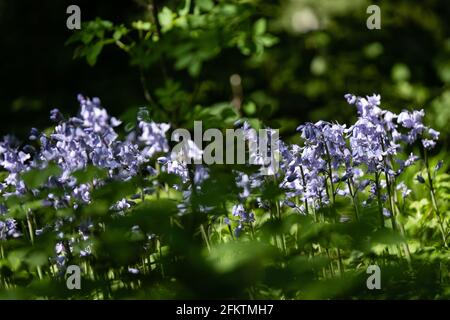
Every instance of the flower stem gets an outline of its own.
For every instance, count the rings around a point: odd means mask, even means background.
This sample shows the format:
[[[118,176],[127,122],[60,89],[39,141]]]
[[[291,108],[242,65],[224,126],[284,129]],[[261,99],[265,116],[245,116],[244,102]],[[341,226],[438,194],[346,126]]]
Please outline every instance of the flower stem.
[[[305,207],[306,214],[309,215],[308,200],[304,195],[306,192],[306,182],[305,175],[303,169],[303,168],[300,164],[300,170],[302,179],[303,189],[303,195]]]
[[[439,227],[445,247],[448,248],[447,242],[446,240],[446,236],[442,219],[439,208],[437,204],[433,182],[430,171],[429,166],[428,156],[427,153],[426,148],[423,148],[424,154],[425,165],[426,169],[429,186],[432,203],[434,210],[438,219]]]
[[[34,243],[34,234],[32,225],[30,217],[30,213],[29,210],[26,214],[28,230],[29,231],[30,239],[32,246]]]
[[[375,176],[376,192],[377,199],[378,205],[379,216],[380,220],[380,224],[381,228],[384,228],[384,219],[382,205],[380,187],[379,176],[379,172],[375,172]]]
[[[355,211],[355,218],[358,223],[359,221],[359,210],[357,201],[356,196],[357,198],[357,192],[354,187],[352,188],[352,184],[354,186],[353,179],[351,178],[348,179],[347,182],[349,189],[350,194],[352,199],[352,203],[354,207]]]
[[[200,226],[200,230],[205,242],[207,246],[208,252],[211,252],[211,248],[209,243],[207,235],[205,231],[204,225],[202,223]]]
[[[331,158],[326,142],[324,142],[325,149],[327,154],[327,161],[329,172],[329,177],[330,181],[331,191],[332,208],[333,215],[336,223],[338,222],[337,214],[335,204],[335,198],[336,196],[335,189],[333,181],[333,172],[331,162]],[[339,248],[337,248],[338,262],[338,267],[340,275],[342,276],[344,269],[342,261],[341,253]]]

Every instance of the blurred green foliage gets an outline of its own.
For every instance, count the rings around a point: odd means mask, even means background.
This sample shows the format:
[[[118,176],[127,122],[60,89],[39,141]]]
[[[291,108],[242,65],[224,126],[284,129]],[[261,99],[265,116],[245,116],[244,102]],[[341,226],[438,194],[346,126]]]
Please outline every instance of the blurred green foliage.
[[[94,192],[91,204],[76,208],[58,209],[44,206],[41,201],[30,202],[22,197],[15,210],[12,204],[18,199],[11,199],[9,216],[25,221],[31,217],[34,225],[43,225],[58,217],[64,217],[65,222],[58,231],[49,231],[31,240],[29,236],[1,242],[2,256],[0,260],[0,298],[114,299],[207,298],[293,299],[446,299],[450,296],[449,250],[443,246],[426,185],[413,182],[419,168],[413,166],[404,174],[404,181],[415,188],[410,200],[400,198],[396,204],[399,210],[398,221],[405,226],[405,233],[401,234],[389,228],[380,229],[375,207],[361,208],[360,219],[345,223],[335,223],[334,217],[330,215],[332,208],[325,207],[314,215],[300,215],[293,209],[283,209],[279,217],[270,215],[255,203],[260,194],[251,194],[246,200],[246,206],[253,208],[257,221],[251,225],[251,232],[244,232],[237,240],[221,217],[231,210],[236,192],[224,181],[236,179],[232,170],[213,170],[197,196],[193,198],[185,213],[180,216],[177,206],[180,198],[176,191],[162,186],[157,193],[135,200],[137,204],[125,214],[118,214],[108,209],[112,203],[123,197],[130,199],[142,188],[154,185],[148,179],[108,184]],[[60,273],[52,259],[57,232],[64,232],[63,242],[72,239],[74,245],[66,263],[78,265],[82,268],[81,290],[67,290],[64,275]],[[448,210],[450,198],[450,175],[436,172],[434,178],[440,211],[445,213],[445,224],[449,223]],[[382,289],[370,291],[366,286],[366,267],[377,263],[382,269]],[[91,236],[85,240],[77,230],[87,219],[92,223]],[[350,203],[335,204],[339,217],[353,213]],[[266,197],[273,205],[279,190],[273,187],[266,191]],[[409,263],[402,248],[407,243],[412,258]],[[209,206],[209,213],[197,210],[199,203]],[[86,257],[79,254],[89,245],[92,253]],[[47,176],[48,172],[32,173],[35,179]],[[139,273],[130,273],[129,268],[136,269]],[[28,199],[36,199],[30,194]]]
[[[219,103],[230,104],[243,116],[260,119],[281,130],[286,137],[291,135],[299,122],[323,119],[344,122],[353,115],[342,97],[347,91],[361,95],[381,93],[386,104],[396,112],[403,108],[422,107],[429,111],[427,122],[445,134],[441,138],[447,146],[449,110],[449,65],[450,45],[448,17],[450,13],[449,2],[436,0],[383,2],[362,0],[355,1],[289,0],[270,2],[256,0],[236,1],[154,1],[138,0],[113,6],[102,0],[92,2],[72,1],[82,9],[82,32],[69,31],[64,27],[67,15],[61,14],[70,3],[45,1],[32,11],[36,17],[32,20],[25,9],[36,4],[7,3],[0,6],[0,26],[4,47],[1,67],[8,80],[0,97],[4,121],[3,134],[14,132],[24,137],[29,126],[43,126],[50,108],[57,107],[69,112],[74,109],[73,98],[78,92],[91,96],[99,96],[112,113],[132,122],[138,107],[149,106],[153,118],[167,118],[183,127],[197,117],[195,110],[203,110]],[[377,4],[381,7],[382,30],[367,30],[366,25],[368,4]],[[13,21],[20,14],[24,23],[19,28]],[[21,120],[26,125],[18,127],[11,124]],[[75,56],[88,60],[71,60],[75,49]]]
[[[269,4],[261,1],[197,1],[167,2],[139,1],[147,10],[142,18],[127,24],[116,24],[100,19],[86,22],[82,31],[72,36],[68,43],[78,43],[74,57],[85,57],[89,64],[94,64],[104,45],[114,45],[127,53],[130,65],[140,69],[142,86],[153,117],[185,125],[199,116],[190,112],[195,106],[208,107],[219,100],[231,102],[240,115],[261,119],[281,129],[287,135],[291,134],[297,123],[289,116],[294,115],[303,120],[335,119],[341,122],[351,116],[351,110],[345,106],[342,97],[347,91],[361,94],[382,93],[384,100],[396,110],[414,105],[430,110],[432,124],[447,135],[446,117],[448,106],[449,29],[445,19],[450,7],[442,1],[379,3],[382,14],[382,30],[368,30],[365,24],[368,1],[319,1],[297,0]]]

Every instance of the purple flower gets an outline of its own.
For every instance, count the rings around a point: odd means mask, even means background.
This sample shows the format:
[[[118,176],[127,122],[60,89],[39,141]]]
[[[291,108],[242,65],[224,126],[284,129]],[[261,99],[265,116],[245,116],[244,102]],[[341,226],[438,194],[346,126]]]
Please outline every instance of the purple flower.
[[[408,197],[411,192],[412,191],[408,188],[404,182],[402,182],[398,184],[396,188],[398,190],[401,192],[403,198],[404,198]]]
[[[440,170],[443,164],[443,160],[439,160],[434,169],[435,171],[436,172]]]
[[[129,267],[128,270],[129,273],[134,274],[139,274],[140,272],[138,269]]]
[[[9,238],[17,238],[21,236],[21,232],[19,231],[17,226],[17,222],[13,219],[8,218],[4,221],[0,221],[0,240],[5,240]]]
[[[56,254],[60,254],[64,252],[65,250],[64,245],[60,242],[55,245],[55,250]]]
[[[439,138],[440,132],[437,131],[431,128],[428,129],[428,134],[430,135],[433,140],[438,140]]]
[[[146,147],[144,148],[143,153],[146,157],[151,157],[155,154],[159,152],[169,152],[169,147],[168,142],[166,138],[166,132],[170,129],[170,125],[165,123],[158,124],[154,122],[148,122],[142,121],[138,124],[142,134],[138,137],[138,140],[144,143]]]
[[[429,149],[433,149],[435,147],[436,143],[435,141],[427,139],[422,139],[422,143],[424,147],[424,148]]]
[[[237,204],[239,205],[234,205],[232,209],[232,215],[235,216],[240,216],[244,214],[245,214],[245,212],[244,208],[242,204]]]
[[[234,229],[234,234],[236,238],[238,238],[242,232],[244,227],[242,226],[244,225],[240,224]]]
[[[425,183],[425,179],[421,176],[423,175],[420,175],[420,174],[416,176],[416,180],[420,183],[423,183],[421,184]]]
[[[50,111],[50,119],[55,122],[58,122],[63,120],[64,118],[62,114],[59,110],[55,108]]]
[[[381,97],[382,96],[374,94],[371,96],[367,96],[367,100],[369,104],[374,106],[378,106],[380,105]]]
[[[38,139],[39,135],[39,131],[35,128],[32,128],[30,132],[29,139],[33,141]]]
[[[406,128],[414,128],[421,131],[424,129],[422,121],[424,115],[424,111],[423,109],[419,111],[413,111],[412,113],[407,111],[402,112],[398,115],[397,122]]]
[[[345,96],[344,96],[346,99],[348,104],[355,104],[355,103],[357,100],[356,96],[352,94],[345,94]]]
[[[112,209],[118,211],[123,211],[129,209],[131,206],[126,199],[123,199],[119,201],[114,205],[113,204]]]
[[[244,223],[250,223],[255,221],[253,213],[247,213],[242,204],[237,204],[239,205],[234,205],[232,209],[232,215],[238,217],[241,224]]]

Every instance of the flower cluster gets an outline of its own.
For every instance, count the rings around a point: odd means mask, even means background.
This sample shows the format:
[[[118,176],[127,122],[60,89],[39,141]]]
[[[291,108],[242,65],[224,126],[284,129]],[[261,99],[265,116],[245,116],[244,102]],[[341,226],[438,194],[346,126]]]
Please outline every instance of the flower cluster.
[[[384,202],[387,197],[382,188],[387,192],[395,185],[396,179],[407,167],[412,165],[419,157],[411,153],[405,160],[401,160],[402,153],[406,146],[415,143],[418,139],[426,149],[433,148],[440,133],[423,125],[424,111],[403,111],[398,115],[380,108],[380,95],[369,96],[365,98],[347,94],[346,98],[348,103],[356,106],[358,117],[356,122],[348,128],[344,125],[322,121],[315,123],[307,123],[298,127],[301,137],[304,142],[302,146],[295,145],[285,148],[282,153],[285,176],[281,186],[287,190],[287,198],[299,197],[302,201],[301,211],[305,213],[309,210],[323,206],[335,201],[336,196],[353,196],[369,187],[371,196],[368,200],[372,200],[378,196]],[[400,190],[405,197],[409,192],[404,184],[399,184],[396,190]],[[384,207],[383,211],[388,215],[389,208]],[[292,200],[284,203],[293,206]]]
[[[6,136],[0,144],[0,166],[6,173],[6,177],[0,185],[0,193],[4,200],[12,196],[21,196],[29,192],[35,193],[46,188],[56,188],[63,190],[62,194],[48,193],[45,204],[56,208],[75,207],[90,203],[92,190],[110,180],[126,181],[137,175],[148,177],[163,172],[179,176],[181,182],[173,187],[183,193],[183,200],[178,206],[180,215],[185,213],[193,192],[201,191],[201,185],[209,176],[208,168],[202,165],[188,166],[185,158],[199,158],[203,152],[191,141],[187,141],[180,153],[170,152],[167,134],[170,129],[170,124],[139,120],[135,130],[121,140],[115,129],[122,123],[114,117],[110,117],[97,98],[89,99],[79,95],[80,111],[77,116],[66,119],[58,109],[51,110],[50,118],[57,123],[50,135],[32,128],[30,136],[31,143],[22,147],[12,136]],[[406,146],[419,141],[425,149],[434,148],[440,133],[423,124],[424,111],[403,111],[397,115],[380,107],[380,95],[375,95],[364,98],[348,94],[346,98],[349,104],[356,106],[358,117],[356,122],[350,126],[324,121],[300,125],[298,129],[303,143],[299,145],[279,142],[280,160],[280,170],[271,172],[285,193],[278,205],[294,208],[303,215],[334,203],[338,196],[355,198],[357,194],[367,191],[370,196],[363,202],[367,204],[376,198],[385,216],[390,216],[392,208],[387,205],[388,192],[398,192],[405,198],[410,192],[404,183],[396,183],[399,175],[419,158],[412,153],[404,160],[401,156]],[[240,191],[236,196],[238,203],[233,206],[231,218],[226,218],[224,222],[230,226],[236,225],[234,234],[237,238],[246,227],[255,222],[255,215],[246,205],[246,200],[255,190],[263,185],[266,177],[259,172],[251,174],[236,171],[236,184]],[[59,167],[60,173],[49,178],[43,185],[31,190],[22,179],[22,174],[34,169],[44,169],[53,163]],[[21,236],[23,232],[14,219],[4,216],[9,211],[5,204],[1,204],[0,217],[0,241]],[[79,183],[74,172],[93,166],[107,172],[107,179],[95,178],[90,182]],[[66,243],[58,242],[55,249],[58,265],[64,266],[66,254],[76,240],[72,239]],[[124,212],[133,206],[133,199],[122,199],[110,208],[116,212]],[[82,241],[88,240],[90,232],[89,221],[83,226],[78,227]],[[242,127],[247,139],[256,143],[257,137],[253,135],[248,123],[244,122]],[[47,227],[56,229],[65,222],[61,219],[54,224],[35,231],[37,236]],[[272,205],[257,197],[258,207],[265,209]],[[90,248],[86,247],[79,255],[90,255]],[[211,208],[200,206],[198,210],[209,212]],[[255,163],[267,168],[267,164],[253,159]],[[154,192],[150,187],[142,191],[148,193]]]

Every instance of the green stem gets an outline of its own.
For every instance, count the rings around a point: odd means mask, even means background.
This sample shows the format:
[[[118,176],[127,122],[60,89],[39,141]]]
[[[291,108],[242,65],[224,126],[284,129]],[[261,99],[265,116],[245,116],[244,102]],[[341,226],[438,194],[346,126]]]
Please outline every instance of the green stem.
[[[37,266],[37,271],[39,279],[42,280],[43,278],[42,270],[40,266]]]
[[[31,244],[33,245],[34,243],[34,234],[32,225],[30,217],[29,211],[27,211],[26,216],[27,220],[27,224],[30,237]]]
[[[286,242],[284,233],[280,233],[279,236],[280,241],[281,243],[281,247],[285,255],[286,254],[287,254]],[[281,223],[281,212],[280,205],[278,200],[275,200],[276,214],[277,217],[280,223]]]
[[[355,188],[352,188],[352,185],[354,185],[352,177],[347,180],[347,182],[349,189],[350,194],[352,199],[352,203],[354,207],[355,211],[355,217],[357,222],[359,222],[359,211],[358,204],[355,198],[357,196]]]
[[[330,268],[331,276],[334,277],[334,269],[331,256],[329,252],[328,248],[324,249],[326,250],[326,253],[328,257],[330,264]]]
[[[301,165],[300,164],[300,169],[302,180],[303,186],[303,190],[304,188],[303,192],[306,192],[306,181],[303,169]],[[306,214],[309,215],[308,201],[305,197],[305,202],[304,200]]]
[[[388,164],[386,158],[387,157],[383,157],[383,160],[385,168],[384,172],[386,181],[386,186],[388,194],[389,199],[389,203],[391,214],[390,218],[391,220],[393,230],[397,230],[396,225],[394,209],[392,195],[391,189],[391,185],[388,173],[387,172]],[[380,142],[382,147],[383,154],[385,151],[385,147],[383,142],[380,138]]]
[[[200,229],[202,236],[203,237],[205,242],[207,246],[208,252],[211,252],[211,249],[207,234],[206,235],[205,229],[203,224],[201,224],[200,227]]]
[[[324,140],[324,144],[327,155],[327,161],[329,172],[329,176],[332,195],[330,199],[332,199],[332,210],[335,221],[336,224],[338,221],[335,205],[335,198],[336,196],[335,189],[333,181],[333,172],[331,163],[331,159],[328,147],[325,141]],[[340,249],[338,248],[337,247],[339,273],[342,275],[344,271]]]
[[[375,172],[375,176],[376,192],[377,199],[378,205],[379,216],[380,220],[380,224],[381,228],[384,228],[384,219],[382,205],[380,188],[379,177],[379,173],[377,172]]]
[[[396,220],[396,204],[395,206],[396,201],[395,182],[395,177],[393,182],[391,183],[388,175],[385,169],[385,175],[388,193],[389,197],[389,201],[391,212],[391,219],[393,230],[396,230],[396,227],[399,226],[400,232],[403,237],[405,237],[404,249],[406,258],[411,268],[411,256],[409,246],[406,240],[405,233],[403,225]],[[384,153],[385,150],[384,143],[381,140],[382,149]],[[386,158],[383,158],[386,168],[388,165]],[[389,159],[392,168],[393,167],[392,160],[393,159]],[[399,248],[399,252],[402,252]]]
[[[405,242],[403,244],[404,249],[406,258],[410,267],[411,267],[411,253],[406,237],[406,233],[403,225],[401,219],[397,220],[396,219],[396,223],[399,228],[400,232],[401,235],[405,238]],[[395,183],[392,187],[393,193],[393,215],[395,211],[396,218],[397,217],[401,217],[402,212],[404,210],[404,206],[405,200],[403,200],[403,209],[401,212],[399,206],[397,205],[399,202],[397,196]]]
[[[390,210],[391,212],[391,217],[390,215],[393,230],[397,230],[395,215],[393,203],[391,188],[391,185],[387,172],[385,171],[386,186],[388,194]]]
[[[255,234],[253,223],[250,222],[250,227],[252,238],[252,240],[255,240],[256,239]]]
[[[235,240],[235,238],[231,227],[228,223],[227,226],[232,239]],[[222,203],[222,204],[224,212],[225,212],[227,219],[228,217],[228,213],[225,202]]]
[[[156,185],[156,196],[159,201],[160,195],[160,185],[158,182]],[[157,176],[159,176],[161,168],[160,169],[160,164],[157,162],[156,161],[155,168]],[[195,186],[193,186],[193,189],[195,189]]]
[[[164,279],[165,275],[164,268],[162,258],[162,256],[161,241],[159,238],[157,241],[158,248],[159,258],[161,273],[161,274]]]
[[[424,156],[425,164],[427,175],[430,191],[430,194],[432,202],[433,207],[439,223],[439,227],[445,247],[448,248],[447,242],[446,240],[446,236],[442,219],[437,203],[435,193],[433,182],[430,171],[429,166],[428,157],[426,149],[424,147],[423,152],[424,150]]]

